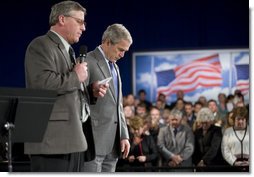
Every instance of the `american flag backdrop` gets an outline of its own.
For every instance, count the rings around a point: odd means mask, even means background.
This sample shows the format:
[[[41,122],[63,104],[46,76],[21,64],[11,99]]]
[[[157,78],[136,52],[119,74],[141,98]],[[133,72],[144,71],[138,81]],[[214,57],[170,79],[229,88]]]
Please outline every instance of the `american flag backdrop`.
[[[147,93],[147,101],[155,102],[159,93],[164,93],[167,97],[168,104],[176,100],[176,94],[177,90],[183,90],[185,94],[184,100],[195,102],[200,96],[204,96],[208,99],[213,99],[217,100],[218,93],[225,93],[226,95],[233,94],[235,89],[240,89],[244,95],[247,102],[249,101],[249,49],[226,49],[228,50],[219,49],[217,50],[204,50],[161,52],[152,52],[134,53],[133,58],[133,91],[136,96],[140,89],[144,89]]]
[[[157,82],[158,82],[157,86],[157,94],[162,93],[168,96],[168,95],[176,93],[179,90],[183,90],[185,93],[192,92],[198,88],[206,88],[218,86],[222,86],[222,75],[221,73],[222,69],[219,58],[218,53],[213,55],[197,59],[190,62],[183,63],[182,65],[178,66],[171,70],[161,71],[156,72]]]
[[[235,65],[236,69],[236,71],[235,69],[237,77],[236,84],[236,89],[241,90],[241,93],[242,91],[243,95],[245,95],[249,93],[249,65]]]

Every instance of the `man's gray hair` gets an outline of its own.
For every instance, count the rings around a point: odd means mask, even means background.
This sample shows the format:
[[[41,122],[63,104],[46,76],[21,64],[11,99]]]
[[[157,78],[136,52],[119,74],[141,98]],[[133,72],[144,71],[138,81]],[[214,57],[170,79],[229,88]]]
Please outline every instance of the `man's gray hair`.
[[[179,110],[175,109],[174,108],[171,112],[172,115],[176,118],[182,118],[183,114],[183,112]]]
[[[102,38],[102,42],[106,42],[104,41],[109,40],[113,45],[118,43],[122,40],[127,40],[131,45],[133,41],[130,33],[122,24],[114,24],[109,26],[108,26],[106,30],[103,34]]]
[[[49,18],[49,25],[52,26],[56,24],[59,21],[58,18],[61,15],[68,16],[72,15],[69,13],[72,11],[82,11],[86,16],[86,9],[81,5],[77,2],[73,1],[63,1],[61,2],[56,4],[52,6],[51,11]]]
[[[214,116],[212,112],[209,108],[200,108],[202,109],[198,112],[197,117],[197,119],[196,120],[200,122],[212,121],[214,120]]]

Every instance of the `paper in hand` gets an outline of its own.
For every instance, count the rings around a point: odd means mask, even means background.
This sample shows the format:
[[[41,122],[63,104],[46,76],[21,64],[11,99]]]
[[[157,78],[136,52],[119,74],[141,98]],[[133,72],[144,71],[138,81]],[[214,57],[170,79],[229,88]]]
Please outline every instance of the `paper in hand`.
[[[111,77],[104,79],[98,82],[99,85],[109,83],[109,81],[113,78]]]

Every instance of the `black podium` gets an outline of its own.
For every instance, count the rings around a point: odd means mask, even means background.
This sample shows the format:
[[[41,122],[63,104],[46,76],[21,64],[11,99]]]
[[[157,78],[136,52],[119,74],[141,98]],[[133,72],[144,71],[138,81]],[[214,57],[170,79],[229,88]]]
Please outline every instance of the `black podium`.
[[[41,142],[51,114],[57,95],[56,91],[42,90],[33,89],[17,88],[0,88],[0,128],[2,133],[4,128],[8,131],[8,171],[11,172],[12,170],[12,143],[17,142],[21,143],[26,142]]]

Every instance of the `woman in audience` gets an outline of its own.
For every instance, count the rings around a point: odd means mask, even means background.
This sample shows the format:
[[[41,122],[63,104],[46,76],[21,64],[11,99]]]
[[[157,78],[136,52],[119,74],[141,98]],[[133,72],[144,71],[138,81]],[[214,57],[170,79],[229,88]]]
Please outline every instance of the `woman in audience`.
[[[197,171],[201,170],[202,171],[219,171],[223,169],[208,168],[213,166],[224,165],[224,161],[221,152],[221,146],[222,134],[221,127],[215,126],[214,123],[214,116],[212,112],[209,108],[202,108],[198,113],[197,118],[196,120],[201,123],[201,128],[197,129],[194,133],[195,139],[195,150],[193,156],[193,163],[198,167]]]
[[[131,119],[134,117],[135,113],[135,112],[132,108],[131,106],[127,105],[125,106],[124,107],[124,113],[127,125],[129,125],[130,118]]]
[[[158,151],[156,145],[152,136],[144,134],[144,121],[141,117],[135,116],[134,118],[130,120],[130,131],[132,132],[133,136],[130,140],[130,144],[131,146],[128,158],[129,165],[132,167],[146,167],[146,168],[135,169],[132,171],[151,171],[151,169],[147,168],[147,167],[151,167],[153,163],[157,160],[158,156]]]
[[[199,95],[198,102],[201,102],[203,107],[207,107],[207,101],[206,97],[201,95],[200,97]]]
[[[160,122],[161,118],[160,111],[158,108],[153,106],[154,107],[151,107],[150,113],[151,123],[149,129],[150,134],[151,134],[154,139],[155,143],[157,143],[157,138],[159,131],[160,128],[164,126],[166,126]]]
[[[234,124],[233,126],[226,129],[223,135],[222,144],[221,146],[222,154],[225,160],[232,166],[249,166],[249,162],[250,142],[249,135],[248,116],[248,112],[246,108],[244,107],[237,107],[233,109],[233,113],[232,117]],[[239,168],[235,170],[246,170],[249,168],[243,168],[241,169]]]
[[[227,99],[226,94],[222,93],[219,93],[218,96],[218,112],[223,116],[221,117],[226,117],[227,113],[228,113],[227,106]]]
[[[224,127],[224,131],[225,130],[228,128],[233,126],[234,125],[234,121],[232,117],[233,115],[233,111],[229,112],[228,112],[226,116],[226,123]]]

